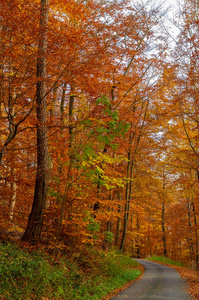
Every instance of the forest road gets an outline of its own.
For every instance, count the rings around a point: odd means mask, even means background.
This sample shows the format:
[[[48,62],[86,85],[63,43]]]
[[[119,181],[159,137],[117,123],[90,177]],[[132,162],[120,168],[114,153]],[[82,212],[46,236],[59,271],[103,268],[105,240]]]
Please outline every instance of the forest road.
[[[192,298],[186,291],[186,284],[178,273],[173,269],[163,265],[149,261],[140,259],[134,259],[144,266],[145,270],[144,274],[143,274],[142,278],[135,282],[130,286],[126,289],[122,291],[117,295],[111,298],[113,300],[123,300],[121,299],[132,300],[136,299],[145,300],[191,300]]]

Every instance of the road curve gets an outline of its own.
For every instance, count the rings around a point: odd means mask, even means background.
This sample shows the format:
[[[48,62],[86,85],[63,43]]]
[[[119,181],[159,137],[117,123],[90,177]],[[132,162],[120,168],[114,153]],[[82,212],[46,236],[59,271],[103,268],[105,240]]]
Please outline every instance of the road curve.
[[[145,271],[141,279],[135,282],[129,287],[121,292],[117,295],[111,298],[113,300],[120,300],[124,299],[128,300],[132,299],[133,300],[137,299],[142,300],[192,300],[191,296],[187,294],[186,289],[186,284],[178,273],[173,269],[163,265],[149,261],[140,259],[136,259],[139,263],[143,265],[145,269]]]

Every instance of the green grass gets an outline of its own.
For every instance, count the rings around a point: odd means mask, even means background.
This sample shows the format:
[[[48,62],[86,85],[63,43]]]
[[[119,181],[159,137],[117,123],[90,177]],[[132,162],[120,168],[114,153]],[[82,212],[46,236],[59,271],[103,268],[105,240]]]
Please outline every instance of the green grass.
[[[77,299],[94,300],[101,299],[109,293],[119,287],[135,279],[140,275],[140,271],[134,268],[139,264],[128,257],[118,254],[113,251],[108,253],[95,253],[92,258],[81,257],[81,261],[89,267],[88,272],[83,269],[81,265],[67,259],[67,257],[62,257],[59,261],[53,262],[49,257],[36,252],[31,254],[21,250],[10,244],[0,243],[0,299],[13,300],[18,300],[41,299],[45,297],[48,299]]]
[[[185,266],[179,261],[176,261],[169,258],[162,256],[158,256],[154,255],[149,258],[145,258],[148,260],[150,260],[164,263],[172,265],[181,266],[181,267]]]

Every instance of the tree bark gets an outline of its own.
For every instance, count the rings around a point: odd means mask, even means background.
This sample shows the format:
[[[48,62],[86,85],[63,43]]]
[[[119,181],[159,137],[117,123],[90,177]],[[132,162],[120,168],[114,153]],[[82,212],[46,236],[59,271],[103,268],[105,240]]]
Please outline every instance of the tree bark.
[[[10,203],[9,217],[12,221],[14,214],[14,210],[16,202],[16,198],[17,194],[16,192],[17,190],[17,186],[15,180],[11,182],[10,186],[12,194],[11,196]],[[11,177],[14,178],[15,170],[13,169],[11,169]]]
[[[47,192],[48,170],[48,149],[47,128],[46,93],[46,61],[47,39],[48,14],[49,4],[49,0],[41,0],[40,27],[40,32],[38,53],[37,66],[37,90],[36,92],[37,110],[37,170],[35,188],[34,199],[31,212],[29,218],[27,227],[23,236],[23,240],[33,241],[37,241],[40,239],[42,230],[44,212],[47,200]]]

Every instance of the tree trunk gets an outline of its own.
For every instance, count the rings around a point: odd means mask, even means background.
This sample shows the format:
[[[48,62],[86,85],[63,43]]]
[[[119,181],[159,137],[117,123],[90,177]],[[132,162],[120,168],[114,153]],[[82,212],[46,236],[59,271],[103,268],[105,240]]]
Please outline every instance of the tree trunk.
[[[167,256],[166,240],[165,231],[165,205],[163,200],[162,205],[162,216],[161,214],[162,220],[162,234],[163,250],[163,255],[166,256]]]
[[[69,153],[70,151],[69,156],[72,161],[73,159],[72,149],[74,136],[73,135],[73,129],[74,123],[73,125],[74,117],[74,111],[73,113],[74,108],[74,104],[75,96],[74,91],[75,93],[75,88],[73,83],[71,83],[71,92],[69,102]]]
[[[63,87],[61,100],[60,109],[60,121],[63,122],[64,107],[65,101],[66,86],[66,82],[64,82]]]
[[[115,241],[115,245],[117,246],[119,242],[120,238],[121,224],[121,218],[122,217],[118,216],[117,221],[116,234]],[[120,215],[121,211],[121,206],[122,205],[118,204],[118,212]],[[121,200],[121,194],[119,194],[118,197],[119,200]]]
[[[192,203],[188,197],[187,201],[188,199],[188,205],[187,203],[188,211],[188,222],[189,230],[189,234],[190,238],[189,236],[188,240],[190,255],[191,264],[193,264],[193,261],[195,264],[194,253],[193,241],[192,236],[192,229],[191,214],[191,209]]]
[[[137,152],[141,137],[141,133],[143,129],[146,117],[147,114],[149,101],[147,99],[147,101],[144,114],[142,123],[138,137],[135,145],[135,149],[133,153],[132,152],[131,148],[133,140],[135,136],[135,132],[131,132],[131,128],[130,127],[129,144],[128,158],[127,173],[127,178],[131,179],[127,182],[126,187],[126,200],[124,218],[124,225],[122,239],[120,247],[120,251],[123,252],[124,250],[126,236],[128,223],[130,206],[131,201],[132,187],[133,168],[134,164],[134,159],[135,155]],[[135,114],[136,107],[134,107],[133,111]],[[144,103],[143,101],[143,105],[142,109],[144,107]],[[131,126],[132,128],[132,123]]]
[[[16,202],[17,190],[17,186],[15,181],[12,181],[11,183],[11,187],[10,185],[12,194],[11,196],[10,203],[9,217],[12,221],[14,214],[14,210]],[[14,178],[14,176],[15,170],[11,169],[11,177]]]
[[[100,197],[101,189],[101,182],[100,184],[101,175],[99,175],[98,178],[99,179],[97,185],[97,199],[101,198]],[[94,205],[93,209],[95,212],[99,210],[100,208],[100,201],[98,201],[94,203]],[[103,150],[103,154],[107,152],[107,145],[105,145]],[[100,164],[100,168],[102,168],[102,164]],[[96,216],[97,215],[94,215],[94,219]]]
[[[38,241],[39,238],[40,240],[43,223],[43,219],[47,198],[48,164],[48,148],[47,131],[47,127],[46,122],[47,122],[46,99],[46,61],[47,39],[48,14],[49,4],[49,0],[41,0],[40,28],[39,46],[38,50],[37,69],[37,92],[36,96],[37,102],[37,164],[37,170],[35,188],[34,199],[31,212],[29,218],[27,227],[23,236],[24,240],[34,241]]]
[[[102,249],[104,249],[105,251],[106,247],[110,247],[112,241],[110,241],[108,236],[106,235],[105,234],[104,240],[102,245]],[[109,233],[110,232],[111,234],[112,230],[113,223],[110,218],[107,222],[107,228],[106,233]],[[109,201],[113,200],[112,196],[112,192],[110,192],[109,197]],[[108,210],[109,212],[113,210],[111,208],[109,205]]]
[[[198,241],[198,236],[197,223],[197,219],[196,215],[195,206],[194,202],[192,202],[192,207],[194,220],[195,230],[195,249],[196,253],[195,254],[196,268],[198,271],[199,267],[199,256]]]
[[[60,216],[58,219],[56,232],[55,245],[55,246],[53,250],[54,255],[57,251],[57,244],[61,234],[62,224],[63,221],[66,216],[66,205],[68,198],[69,191],[72,185],[74,179],[73,176],[72,172],[74,160],[73,146],[74,134],[73,130],[74,124],[73,125],[74,119],[74,113],[75,93],[75,88],[73,83],[70,84],[71,91],[69,99],[69,125],[68,129],[69,133],[69,140],[68,144],[69,150],[69,166],[68,170],[67,177],[64,194],[61,203],[60,212]],[[65,92],[66,88],[66,84],[64,82],[64,85],[62,95],[61,105],[60,107],[61,119],[63,122],[64,102]],[[70,214],[68,217],[71,218]]]
[[[107,221],[107,232],[111,232],[113,223],[112,222],[110,219]],[[112,194],[110,191],[109,197],[109,201],[114,200],[112,198]],[[108,211],[110,212],[111,211],[111,207],[109,205]]]
[[[3,104],[4,98],[3,100],[4,96],[4,90],[3,83],[4,79],[3,74],[3,63],[1,63],[0,66],[0,118],[2,117],[3,113]],[[1,61],[3,61],[2,56],[1,54]]]
[[[55,113],[55,108],[57,96],[57,92],[58,86],[57,82],[56,82],[53,89],[53,98],[50,108],[50,118],[52,119]]]
[[[161,218],[162,234],[163,251],[163,255],[166,256],[167,256],[166,240],[165,227],[165,196],[166,180],[166,175],[164,169],[163,172],[163,186],[162,184],[163,192],[162,209]]]
[[[126,202],[125,207],[124,220],[124,224],[122,238],[120,247],[120,251],[123,252],[124,250],[126,236],[128,223],[129,217],[129,212],[131,199],[132,185],[132,180],[131,180],[127,182],[126,187]],[[129,150],[128,157],[127,174],[127,178],[133,179],[132,178],[133,166],[133,162],[131,157],[131,153]]]
[[[140,258],[140,248],[139,241],[140,240],[136,239],[136,243],[135,248],[136,248],[135,253],[137,258]],[[140,226],[140,224],[138,214],[137,215],[137,223],[136,221],[137,232],[139,232]]]

